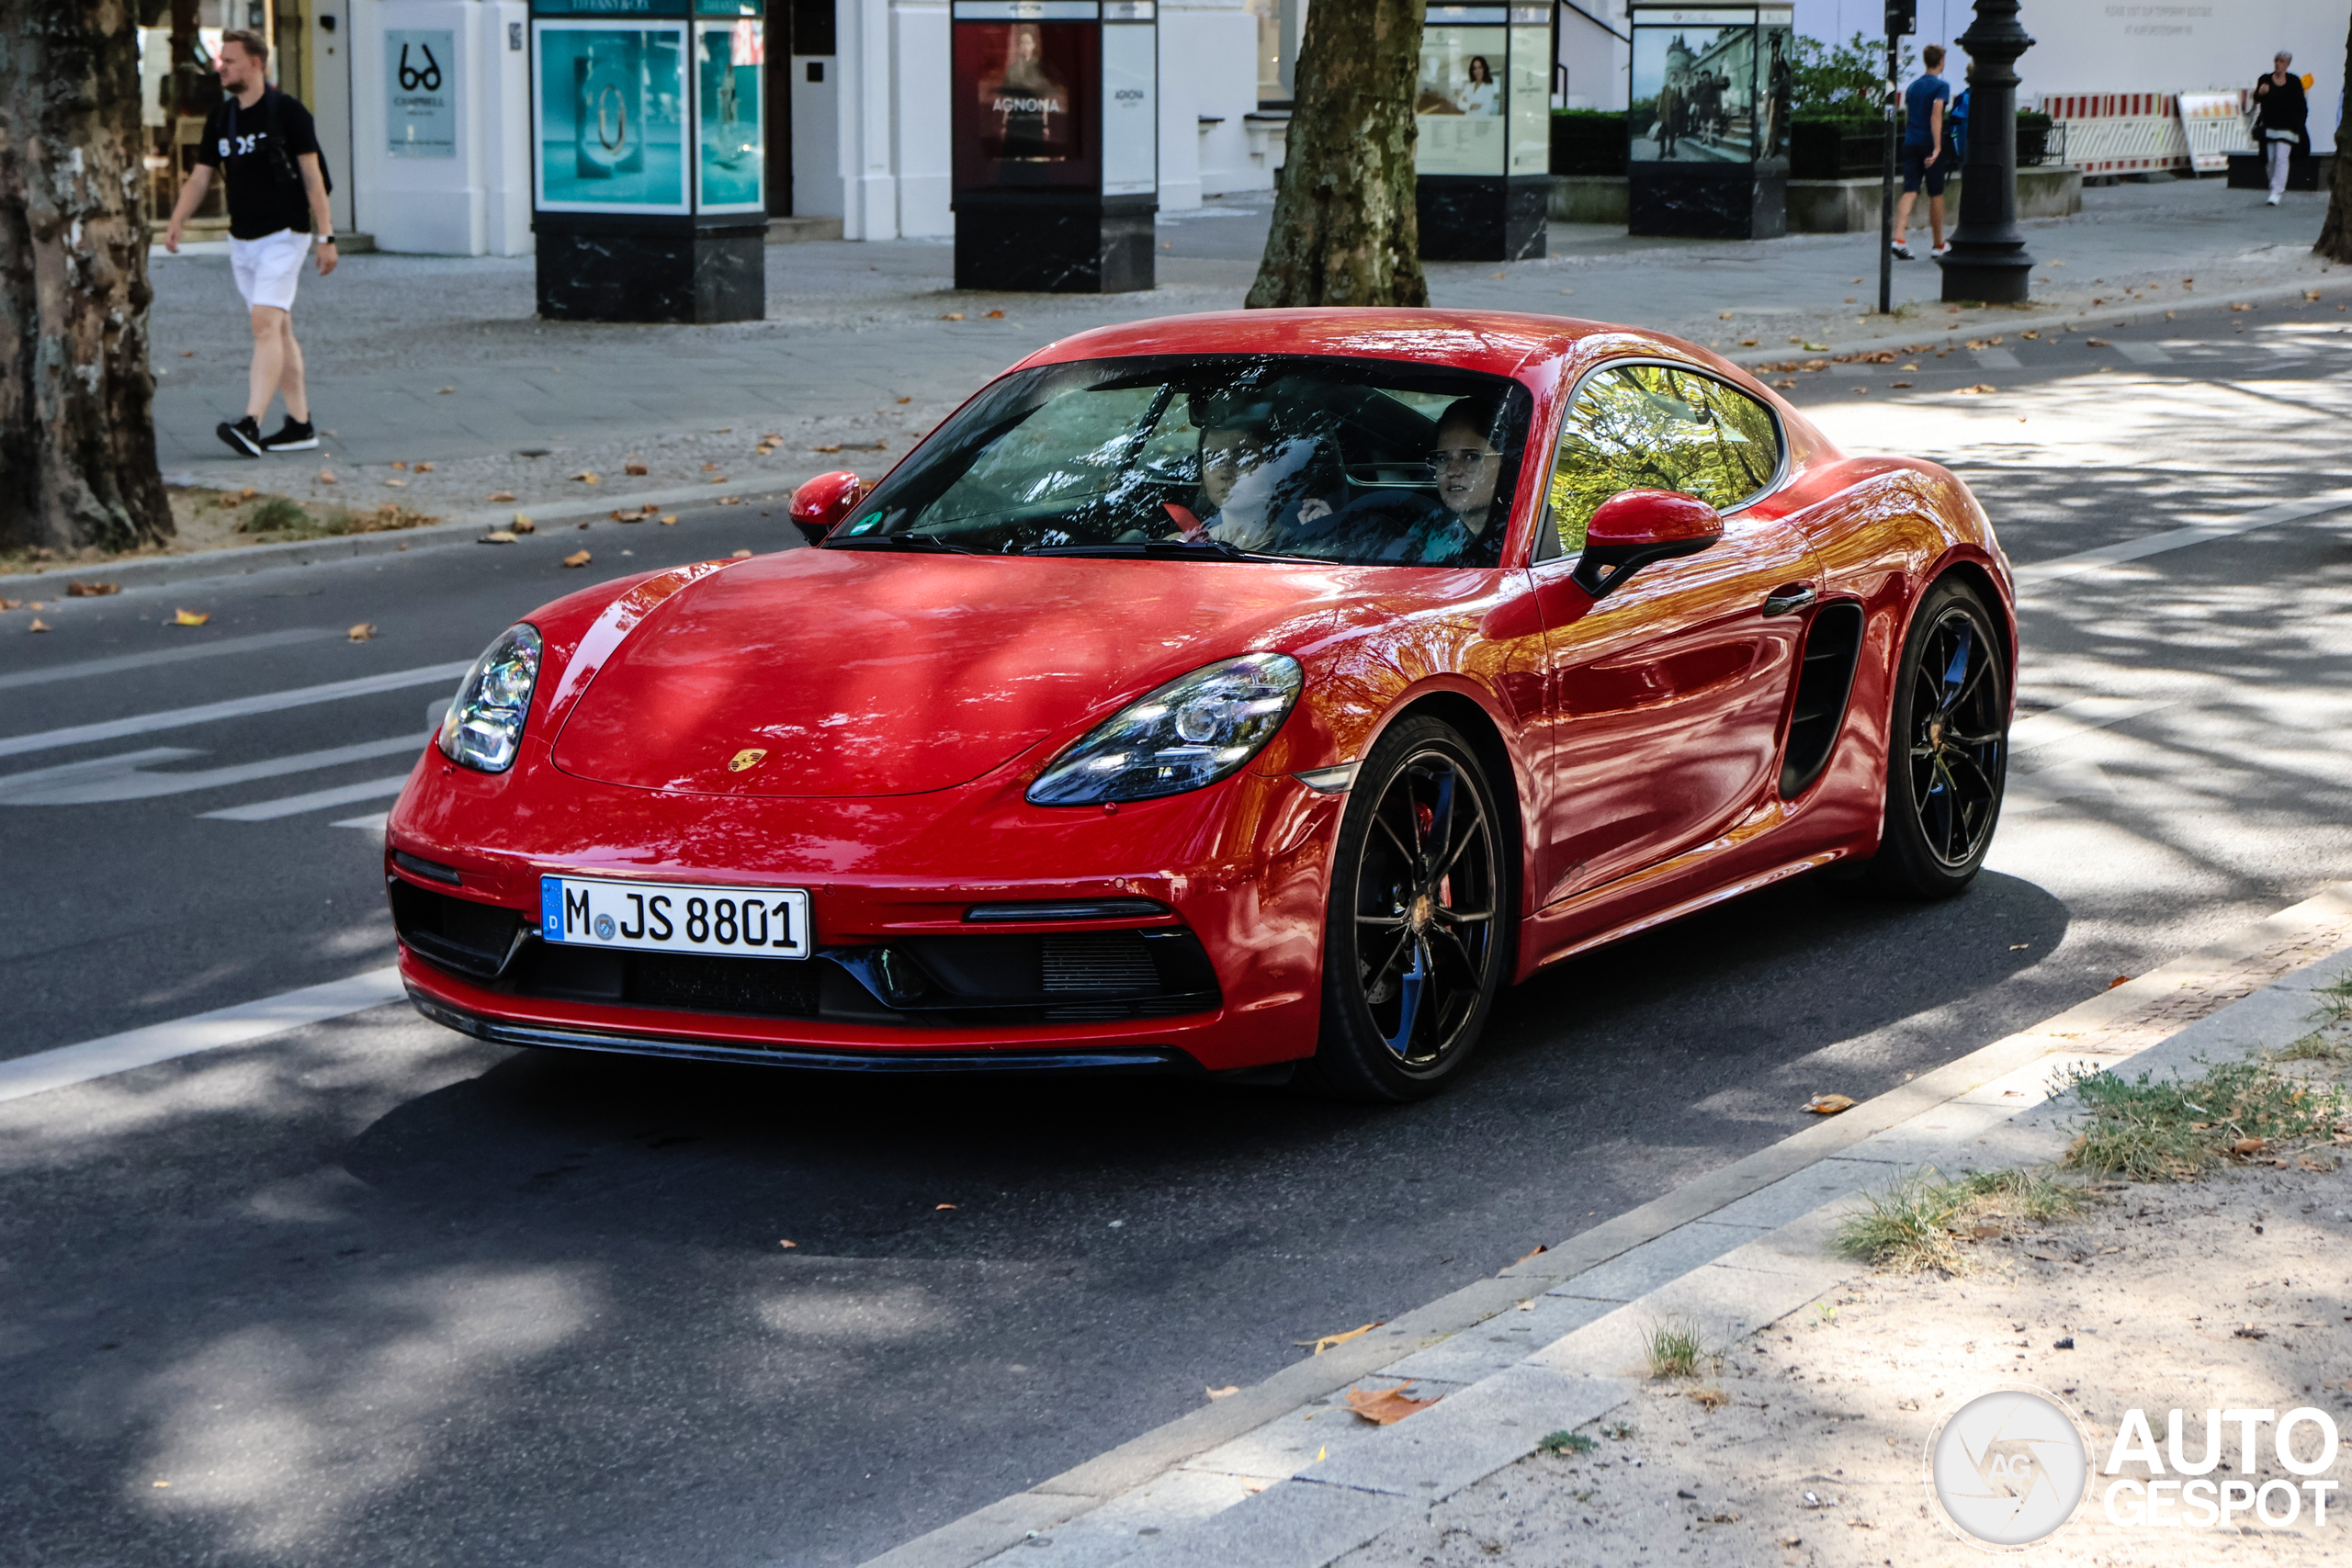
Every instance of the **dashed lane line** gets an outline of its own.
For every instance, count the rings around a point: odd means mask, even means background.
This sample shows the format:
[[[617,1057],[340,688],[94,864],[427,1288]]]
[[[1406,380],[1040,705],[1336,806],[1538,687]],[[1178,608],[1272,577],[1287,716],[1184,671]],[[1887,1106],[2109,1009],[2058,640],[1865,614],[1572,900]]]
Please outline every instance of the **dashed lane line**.
[[[100,658],[38,669],[0,673],[0,691],[73,679],[117,673],[128,671],[344,637],[336,628],[315,627],[293,629],[163,648],[142,652]]]
[[[278,1032],[401,1000],[404,994],[395,967],[387,966],[346,978],[0,1062],[0,1101],[14,1100],[209,1050],[249,1043]]]
[[[0,757],[106,740],[453,681],[471,668],[471,659],[192,706],[0,739]]]
[[[267,821],[302,813],[397,795],[409,779],[405,774],[201,813],[201,818],[242,822]]]
[[[412,734],[218,768],[175,773],[145,772],[144,763],[201,754],[180,748],[160,748],[15,774],[0,774],[0,806],[69,806],[142,799],[213,790],[269,778],[419,751],[426,742],[423,736]]]
[[[2338,489],[2301,501],[2283,502],[2234,520],[2188,525],[2060,558],[2014,567],[2014,575],[2021,590],[2219,538],[2223,538],[2352,506],[2352,489]]]

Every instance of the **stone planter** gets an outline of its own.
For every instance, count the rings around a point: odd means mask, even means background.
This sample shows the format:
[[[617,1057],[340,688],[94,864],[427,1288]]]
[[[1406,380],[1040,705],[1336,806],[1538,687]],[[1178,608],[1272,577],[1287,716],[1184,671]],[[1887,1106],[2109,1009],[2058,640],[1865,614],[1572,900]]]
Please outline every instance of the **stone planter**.
[[[1834,180],[1790,180],[1787,197],[1788,228],[1791,232],[1835,233],[1873,231],[1880,226],[1882,178],[1873,177]],[[2018,214],[2020,220],[2071,216],[2082,210],[2082,173],[2077,167],[2057,165],[2020,168],[2018,172]],[[1961,178],[1948,180],[1945,197],[1948,224],[1956,224]],[[1915,202],[1912,226],[1915,232],[1927,227],[1925,200]]]
[[[1554,175],[1547,209],[1551,220],[1576,223],[1600,224],[1622,228],[1628,222],[1628,178],[1624,175]]]

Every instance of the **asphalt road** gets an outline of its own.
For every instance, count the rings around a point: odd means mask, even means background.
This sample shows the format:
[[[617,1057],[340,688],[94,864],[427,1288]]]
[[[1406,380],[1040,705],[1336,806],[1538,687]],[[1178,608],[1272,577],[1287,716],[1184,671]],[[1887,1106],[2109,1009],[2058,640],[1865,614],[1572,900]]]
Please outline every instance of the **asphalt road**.
[[[1965,898],[1928,908],[1875,902],[1833,876],[1792,885],[1558,970],[1506,998],[1477,1067],[1433,1103],[1385,1111],[1199,1086],[844,1084],[738,1069],[576,1059],[482,1047],[391,1008],[0,1107],[0,1560],[34,1563],[851,1564],[1285,1365],[1299,1340],[1396,1314],[1795,1130],[1811,1092],[1870,1096],[2352,873],[2343,747],[2352,516],[2322,514],[2043,584],[2027,595],[2018,768],[1992,867]],[[778,546],[786,525],[756,506],[614,526],[50,605],[46,637],[0,615],[0,1056],[17,1055],[374,967],[391,953],[370,829],[455,673],[504,624],[583,580],[556,558],[584,542],[598,571]],[[2333,298],[2302,310],[2183,311],[2177,321],[2075,334],[1792,378],[1843,440],[1939,455],[1973,482],[2024,564],[2344,486],[2345,318]],[[404,671],[430,671],[371,693],[59,743],[56,731]],[[151,790],[147,777],[243,770],[142,798],[46,805],[45,792]],[[180,604],[211,613],[198,630],[163,626]]]

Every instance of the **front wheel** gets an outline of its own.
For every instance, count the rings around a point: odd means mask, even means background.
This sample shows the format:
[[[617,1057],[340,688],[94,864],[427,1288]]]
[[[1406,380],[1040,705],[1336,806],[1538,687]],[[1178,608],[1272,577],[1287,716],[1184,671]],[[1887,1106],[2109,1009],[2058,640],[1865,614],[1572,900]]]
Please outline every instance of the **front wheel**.
[[[1359,769],[1341,826],[1327,917],[1321,1034],[1308,1077],[1318,1087],[1350,1099],[1402,1101],[1432,1095],[1466,1058],[1483,1029],[1509,961],[1511,881],[1503,858],[1505,837],[1489,783],[1467,744],[1452,727],[1430,717],[1408,717],[1385,733]]]
[[[1885,819],[1881,846],[1869,867],[1870,880],[1881,892],[1930,900],[1963,891],[1981,867],[1997,821],[2006,781],[2010,692],[2002,643],[1983,601],[1965,584],[1947,577],[1930,588],[1905,641],[1892,703]]]

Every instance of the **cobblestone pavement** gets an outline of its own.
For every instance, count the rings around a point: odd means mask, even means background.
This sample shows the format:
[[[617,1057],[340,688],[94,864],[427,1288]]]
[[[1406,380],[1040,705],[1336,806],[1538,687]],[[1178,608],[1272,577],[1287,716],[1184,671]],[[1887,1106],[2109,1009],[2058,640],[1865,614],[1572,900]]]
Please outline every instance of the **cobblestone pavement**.
[[[1271,208],[1261,195],[1162,219],[1159,288],[1146,296],[989,295],[953,290],[951,247],[941,242],[820,243],[770,248],[766,321],[708,327],[548,323],[535,319],[533,259],[355,255],[328,280],[306,276],[297,312],[326,445],[323,452],[250,463],[227,455],[211,430],[242,400],[249,348],[222,254],[155,259],[159,437],[166,472],[191,481],[257,488],[353,506],[398,498],[426,509],[459,510],[507,491],[525,504],[584,490],[573,474],[596,472],[601,495],[709,481],[766,494],[836,466],[877,471],[985,380],[1042,343],[1094,326],[1154,315],[1238,308],[1254,273]],[[1874,321],[1876,235],[1803,236],[1754,243],[1634,239],[1610,228],[1554,224],[1546,258],[1517,265],[1432,264],[1429,272],[1438,305],[1576,313],[1658,326],[1721,348],[1917,333],[1963,317],[1935,302],[1941,275],[1927,261],[1896,265],[1898,317]],[[2202,298],[2323,271],[2308,250],[2324,198],[2292,195],[2279,209],[2211,180],[2092,189],[2080,217],[2027,224],[2037,269],[2036,309],[2088,309],[2096,303]],[[432,461],[426,475],[390,465]]]

